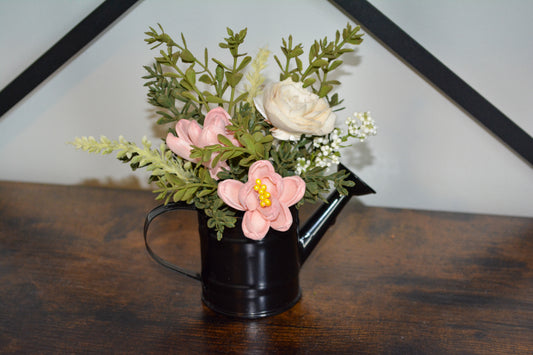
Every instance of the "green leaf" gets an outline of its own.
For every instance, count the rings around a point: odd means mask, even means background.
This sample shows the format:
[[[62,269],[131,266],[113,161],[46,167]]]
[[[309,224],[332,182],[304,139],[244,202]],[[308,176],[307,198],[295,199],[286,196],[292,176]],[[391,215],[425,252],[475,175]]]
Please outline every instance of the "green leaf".
[[[173,197],[172,197],[174,202],[178,202],[183,200],[183,198],[185,191],[184,189],[180,189],[174,193]]]
[[[242,78],[243,74],[241,73],[234,73],[227,71],[225,72],[226,80],[231,87],[234,88],[235,88]]]
[[[279,59],[275,54],[274,57],[274,58],[279,67],[279,68],[283,70],[283,67]]]
[[[195,194],[198,189],[197,187],[191,187],[186,189],[185,188],[185,192],[182,198],[183,201],[189,201]]]
[[[258,142],[262,142],[262,140],[264,137],[264,135],[260,132],[254,132],[252,136],[255,141]]]
[[[211,189],[204,189],[198,193],[197,194],[196,196],[199,198],[204,197],[212,193],[214,191]]]
[[[162,107],[167,107],[165,108],[173,107],[175,102],[173,98],[165,95],[159,95],[156,100],[158,105],[159,105]]]
[[[342,48],[344,49],[340,49],[338,52],[341,54],[347,53],[350,52],[354,52],[354,49],[350,48]]]
[[[273,141],[273,136],[271,135],[267,135],[265,136],[259,140],[258,141],[262,143],[269,143]]]
[[[309,62],[311,63],[313,59],[316,55],[318,51],[318,44],[315,40],[315,43],[310,47],[309,54]]]
[[[193,85],[196,83],[196,74],[194,70],[193,71],[192,66],[188,68],[185,73],[185,76],[188,82]]]
[[[342,60],[336,60],[332,62],[328,68],[328,71],[331,71],[335,69],[340,66],[343,62]]]
[[[242,101],[246,99],[248,95],[248,92],[244,92],[235,99],[234,102],[238,102]]]
[[[310,64],[314,67],[320,67],[324,66],[328,64],[328,61],[324,59],[319,59],[314,61]]]
[[[264,145],[258,142],[254,145],[256,153],[258,157],[263,158],[265,155],[265,150]]]
[[[237,71],[241,71],[243,69],[250,63],[252,59],[251,56],[246,56],[241,62],[237,69]]]
[[[330,85],[323,85],[320,89],[317,95],[320,97],[324,97],[334,88]]]
[[[203,154],[202,150],[201,150],[197,148],[194,148],[191,150],[190,157],[192,159],[202,158]]]
[[[162,74],[164,78],[165,77],[179,78],[183,78],[182,77],[180,74],[173,72],[167,72]]]
[[[239,161],[239,165],[244,166],[242,167],[247,167],[251,165],[255,159],[255,157],[253,156],[249,156],[246,158],[242,159]]]
[[[338,95],[336,92],[331,98],[330,102],[330,106],[334,106],[338,104],[339,103],[338,99]]]
[[[225,100],[217,96],[215,96],[211,94],[208,95],[204,97],[208,103],[213,103],[222,104],[226,102]]]
[[[216,64],[224,69],[230,70],[229,69],[229,68],[221,62],[218,60],[214,58],[211,59],[216,63]],[[219,70],[217,66],[217,76],[218,74],[218,70]]]
[[[246,133],[242,135],[240,139],[241,143],[248,149],[253,150],[255,150],[254,147],[255,142],[253,138],[249,133]]]
[[[194,89],[192,85],[187,81],[189,80],[184,80],[186,79],[180,81],[180,85],[185,89],[189,91],[194,91]]]
[[[235,151],[228,150],[221,154],[220,155],[220,160],[225,161],[229,159],[232,159],[242,155],[243,153],[240,151],[235,150]]]
[[[182,32],[181,35],[182,42],[185,48],[186,46],[187,48],[187,45],[185,37]]]
[[[303,87],[305,88],[310,86],[316,82],[316,78],[311,77],[306,79],[305,79],[303,83]]]
[[[200,76],[199,81],[209,85],[211,85],[214,83],[208,74],[204,74]]]
[[[167,113],[163,111],[156,111],[157,115],[158,114],[163,117],[158,119],[157,123],[160,124],[164,124],[176,121],[178,119],[176,118],[171,116]]]
[[[300,73],[301,72],[303,68],[303,64],[300,58],[296,57],[295,59],[297,67],[297,69]]]
[[[340,81],[336,80],[329,80],[323,83],[326,83],[324,84],[335,85],[340,85],[341,83]]]
[[[311,194],[316,195],[318,192],[318,187],[316,183],[314,182],[310,182],[312,183],[306,183],[306,188]]]
[[[212,152],[210,150],[206,149],[203,152],[202,157],[202,161],[204,162],[208,162],[211,158]]]
[[[245,28],[239,32],[238,37],[240,41],[243,41],[246,36],[247,32],[247,28]]]
[[[302,50],[301,45],[299,45],[292,51],[291,52],[291,57],[297,57],[304,53],[303,48]]]
[[[217,138],[220,143],[228,147],[232,147],[234,146],[230,140],[225,136],[221,134],[218,134]]]
[[[193,94],[191,92],[185,91],[181,93],[182,97],[184,97],[188,99],[193,101],[198,102],[198,98]]]
[[[216,74],[215,78],[218,83],[221,83],[224,77],[224,68],[223,66],[219,64],[216,68]]]
[[[181,56],[181,60],[185,63],[191,63],[195,61],[195,57],[194,56],[189,50],[185,48],[181,53],[180,58]]]
[[[221,159],[221,154],[216,154],[218,155],[215,155],[211,163],[211,167],[214,168],[218,164]]]

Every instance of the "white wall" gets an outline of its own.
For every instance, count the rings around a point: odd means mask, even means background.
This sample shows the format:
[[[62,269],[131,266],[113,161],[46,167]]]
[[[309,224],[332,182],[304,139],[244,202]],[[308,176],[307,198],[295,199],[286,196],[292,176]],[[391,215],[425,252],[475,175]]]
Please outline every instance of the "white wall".
[[[121,134],[138,143],[144,134],[153,141],[158,140],[149,105],[145,103],[146,92],[142,85],[143,65],[149,64],[153,55],[143,41],[146,28],[161,23],[167,32],[177,37],[183,31],[191,48],[200,52],[207,45],[212,56],[218,55],[217,44],[225,35],[225,26],[237,29],[248,27],[246,47],[252,55],[258,47],[268,45],[271,50],[278,51],[280,39],[290,34],[305,45],[326,35],[331,37],[350,20],[326,0],[224,1],[184,1],[144,0],[48,80],[0,119],[0,179],[65,184],[87,183],[95,179],[103,184],[127,184],[132,176],[143,178],[147,176],[133,172],[110,156],[102,157],[77,151],[65,143],[76,136],[104,134],[113,139]],[[371,205],[528,216],[533,216],[532,168],[507,148],[367,34],[363,43],[343,71],[340,95],[347,100],[340,119],[354,111],[371,111],[379,126],[378,136],[363,144],[357,144],[346,153],[342,161],[378,191],[376,195],[360,197],[365,204]],[[371,0],[371,2],[533,136],[532,101],[532,34],[526,16],[533,11],[533,3],[518,0],[473,2],[460,1]],[[87,14],[102,1],[46,1],[46,9],[35,7],[42,2],[0,0],[0,87],[6,84]],[[32,40],[13,40],[14,35]]]

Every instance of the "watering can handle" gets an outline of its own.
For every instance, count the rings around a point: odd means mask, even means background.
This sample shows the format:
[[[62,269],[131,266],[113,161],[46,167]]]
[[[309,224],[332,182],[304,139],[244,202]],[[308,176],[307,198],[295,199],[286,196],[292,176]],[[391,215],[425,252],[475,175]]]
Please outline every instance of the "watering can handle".
[[[145,220],[144,229],[144,239],[146,248],[151,257],[157,262],[163,266],[172,270],[180,273],[184,275],[192,278],[196,280],[201,280],[201,277],[199,273],[195,273],[184,269],[169,262],[159,256],[153,251],[149,245],[147,236],[150,223],[157,217],[167,212],[178,210],[196,210],[193,206],[182,203],[169,203],[167,204],[158,206],[151,210],[147,215]]]

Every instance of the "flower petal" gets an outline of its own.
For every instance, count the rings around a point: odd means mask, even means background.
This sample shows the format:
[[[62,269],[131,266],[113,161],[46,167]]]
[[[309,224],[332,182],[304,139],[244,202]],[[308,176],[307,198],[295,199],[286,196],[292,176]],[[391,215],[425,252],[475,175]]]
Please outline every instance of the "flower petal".
[[[301,177],[297,176],[290,176],[282,179],[283,189],[279,197],[278,197],[281,203],[287,206],[291,206],[295,204],[300,201],[303,197],[305,193],[305,188],[306,186],[304,181]]]
[[[238,198],[240,203],[245,210],[256,210],[259,206],[258,194],[253,188],[255,184],[252,180],[250,180],[240,189]]]
[[[217,174],[224,170],[229,170],[229,165],[224,161],[220,161],[214,166],[216,167],[212,167],[212,158],[208,163],[203,165],[207,166],[211,177],[216,180],[219,180]]]
[[[209,111],[206,116],[204,120],[204,124],[202,133],[200,137],[200,142],[198,145],[203,147],[209,145],[219,144],[218,136],[219,134],[223,135],[231,141],[233,145],[237,146],[241,146],[240,142],[236,139],[233,133],[226,128],[231,124],[231,117],[222,107],[218,107]]]
[[[241,188],[245,185],[241,182],[236,180],[224,180],[218,184],[217,194],[224,202],[231,207],[241,211],[245,209],[239,201],[239,192]]]
[[[204,122],[204,127],[212,125],[217,126],[223,129],[226,128],[224,127],[230,124],[230,122],[231,116],[221,107],[217,107],[215,108],[210,110],[205,117]]]
[[[286,206],[281,205],[280,213],[279,213],[277,218],[274,220],[270,222],[272,228],[278,231],[283,231],[281,232],[287,231],[290,227],[292,225],[293,221],[292,215],[289,208]]]
[[[191,145],[184,139],[177,137],[170,133],[166,137],[166,143],[170,150],[182,158],[191,161],[196,161],[190,158],[191,149]]]
[[[260,240],[264,238],[268,231],[270,226],[270,222],[264,219],[262,215],[257,211],[247,211],[244,215],[242,225],[243,232],[246,237],[255,240]]]
[[[212,125],[204,125],[204,127],[198,140],[198,144],[196,145],[203,147],[211,145],[219,144],[218,136],[219,134],[223,134],[223,136],[225,132],[224,128],[222,128]]]
[[[272,131],[272,135],[279,140],[287,140],[296,138],[303,134],[316,135],[320,136],[332,132],[336,118],[328,103],[324,98],[320,98],[307,88],[303,88],[302,82],[293,82],[291,78],[287,78],[286,80],[276,83],[268,85],[263,92],[261,112],[275,128]]]
[[[274,168],[269,160],[259,160],[254,163],[250,166],[248,176],[249,174],[249,181],[254,181],[258,178],[262,178],[271,174],[276,174]]]
[[[276,219],[280,213],[280,212],[282,208],[278,199],[274,197],[270,197],[271,203],[271,205],[267,207],[258,207],[258,211],[263,215],[265,219],[271,221]]]
[[[278,128],[272,128],[271,131],[272,136],[277,139],[280,140],[296,141],[299,140],[302,134],[297,132],[290,132],[282,130]]]
[[[270,121],[269,121],[265,111],[263,101],[264,103],[264,91],[257,96],[253,99],[255,106],[258,112],[264,117],[266,121],[270,123]],[[268,85],[267,88],[269,87]]]
[[[200,125],[196,121],[181,119],[176,125],[175,129],[178,137],[184,140],[188,143],[193,145],[197,145],[202,129]]]

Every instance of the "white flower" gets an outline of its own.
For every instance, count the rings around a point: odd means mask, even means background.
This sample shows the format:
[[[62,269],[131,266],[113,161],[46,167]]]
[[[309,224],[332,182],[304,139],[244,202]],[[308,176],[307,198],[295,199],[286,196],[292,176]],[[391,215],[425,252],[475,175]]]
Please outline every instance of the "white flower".
[[[258,96],[254,101],[258,110],[274,127],[271,134],[276,138],[281,140],[298,139],[303,134],[322,136],[330,133],[334,128],[336,116],[332,111],[327,102],[324,98],[320,98],[315,94],[303,88],[301,82],[294,83],[291,78],[285,80],[268,86],[264,91],[262,96]]]
[[[306,171],[310,166],[311,164],[310,160],[306,159],[302,157],[298,157],[297,160],[296,173],[297,175],[301,175],[301,173]]]
[[[377,127],[374,121],[370,115],[370,112],[366,112],[362,113],[357,112],[352,115],[354,116],[346,118],[346,124],[348,127],[348,134],[353,137],[358,138],[361,142],[365,140],[369,136],[373,136],[377,134]]]

